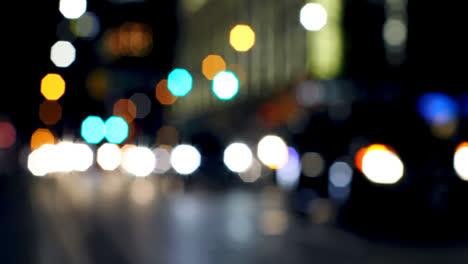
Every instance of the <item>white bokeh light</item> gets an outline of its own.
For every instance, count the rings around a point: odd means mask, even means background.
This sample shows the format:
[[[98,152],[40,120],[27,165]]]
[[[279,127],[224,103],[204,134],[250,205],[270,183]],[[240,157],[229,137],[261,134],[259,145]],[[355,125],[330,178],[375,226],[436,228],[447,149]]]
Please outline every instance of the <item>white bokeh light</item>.
[[[236,76],[232,72],[228,71],[222,71],[217,74],[216,75],[213,79],[212,87],[213,91],[218,98],[222,100],[228,100],[234,97],[237,93],[239,89],[239,82]]]
[[[407,37],[407,27],[403,20],[397,19],[388,19],[385,23],[383,27],[383,38],[386,43],[386,44],[396,47],[401,46],[406,43]]]
[[[43,176],[50,173],[80,171],[80,172],[85,171],[92,165],[94,156],[93,152],[89,146],[85,144],[78,144],[71,142],[64,141],[56,145],[45,144],[38,149],[30,153],[28,157],[28,168],[34,176]]]
[[[79,18],[86,12],[87,8],[87,0],[60,0],[59,5],[59,10],[65,18],[70,19],[77,19]]]
[[[76,50],[75,48],[70,42],[66,41],[57,41],[51,48],[50,54],[50,58],[54,65],[61,68],[65,68],[70,66],[75,60],[76,54]]]
[[[54,165],[54,169],[52,169],[56,172],[69,172],[73,170],[74,169],[75,157],[75,153],[74,144],[71,142],[64,141],[59,143],[56,147],[57,154],[56,155]]]
[[[268,167],[272,169],[277,169],[285,165],[288,160],[288,148],[286,144],[280,137],[273,135],[267,135],[260,140],[257,147],[257,155],[261,162]]]
[[[44,176],[48,173],[44,165],[44,156],[40,153],[42,152],[40,148],[39,149],[32,151],[28,156],[27,166],[29,171],[35,176]]]
[[[365,176],[372,182],[382,184],[393,184],[399,181],[403,177],[404,171],[404,166],[402,162],[398,156],[394,153],[388,150],[382,149],[369,149],[364,155],[362,159],[362,170]]]
[[[74,144],[74,148],[75,154],[74,152],[75,161],[74,165],[73,170],[78,171],[85,171],[89,169],[93,163],[94,158],[94,154],[93,151],[88,145],[80,143],[76,143]]]
[[[33,175],[38,176],[44,176],[49,173],[57,171],[57,167],[58,155],[57,146],[49,144],[44,144],[38,149],[29,154],[28,161],[28,168]]]
[[[327,21],[327,12],[323,6],[319,4],[315,3],[308,3],[301,9],[300,14],[300,21],[303,26],[306,30],[313,31],[318,31],[324,27],[326,25]]]
[[[137,146],[135,147],[131,147],[125,150],[122,156],[122,167],[128,172],[136,176],[140,177],[144,177],[149,175],[154,169],[156,165],[156,158],[154,154],[150,149],[146,147]]]
[[[194,147],[190,145],[182,144],[177,146],[172,150],[171,155],[170,161],[172,166],[177,173],[184,174],[190,174],[197,170],[200,165],[201,161],[201,156],[198,150]]]
[[[164,148],[155,148],[153,151],[156,158],[156,165],[154,171],[156,173],[160,174],[165,173],[171,168],[170,159],[170,154],[168,150]]]
[[[229,170],[239,173],[244,172],[250,167],[252,163],[253,155],[250,149],[246,144],[242,143],[232,143],[225,149],[223,157],[224,164],[227,166]]]
[[[97,151],[97,162],[102,169],[105,170],[110,171],[114,170],[120,165],[122,157],[122,154],[120,149],[117,145],[108,143],[106,143],[99,147]]]
[[[455,170],[458,176],[463,180],[468,181],[468,143],[464,146],[458,147],[454,155],[453,164]]]
[[[261,177],[262,171],[262,166],[260,162],[257,159],[253,158],[250,167],[244,172],[239,173],[239,176],[243,182],[250,183],[252,183],[256,181]]]

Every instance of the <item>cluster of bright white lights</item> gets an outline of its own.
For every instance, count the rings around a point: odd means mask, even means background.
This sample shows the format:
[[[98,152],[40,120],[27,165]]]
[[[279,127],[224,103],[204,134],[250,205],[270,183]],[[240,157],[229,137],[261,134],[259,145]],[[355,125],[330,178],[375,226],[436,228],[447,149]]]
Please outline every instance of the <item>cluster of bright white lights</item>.
[[[97,163],[103,170],[112,171],[120,166],[127,172],[136,176],[143,177],[154,173],[166,173],[172,167],[177,173],[186,175],[194,173],[199,167],[201,163],[201,153],[193,146],[185,144],[178,145],[170,151],[160,147],[153,150],[147,147],[127,145],[121,150],[118,145],[106,143],[98,148],[96,156]],[[31,152],[28,157],[27,166],[31,173],[36,176],[43,176],[52,173],[77,171],[82,172],[88,170],[93,163],[94,155],[92,149],[86,144],[64,141],[56,145],[46,144]],[[257,156],[262,163],[271,169],[276,169],[277,183],[287,189],[296,186],[301,174],[301,165],[305,160],[303,155],[302,162],[298,154],[292,147],[288,148],[283,139],[274,135],[267,135],[260,140],[257,147]],[[380,145],[373,145],[363,149],[362,157],[357,160],[357,166],[369,181],[380,184],[395,184],[404,176],[404,165],[398,155],[386,146]],[[255,159],[250,148],[246,144],[235,142],[226,147],[223,158],[224,163],[228,169],[239,174],[242,180],[246,182],[253,182],[261,176],[261,165]],[[349,188],[353,175],[353,169],[346,162],[334,162],[329,169],[329,182],[335,188]],[[462,180],[468,181],[468,143],[462,143],[456,150],[454,155],[453,164],[455,171]]]
[[[136,176],[140,177],[144,177],[149,175],[154,169],[156,165],[156,158],[152,150],[146,147],[137,146],[133,147],[128,147],[123,153],[121,166],[125,169],[124,170]]]
[[[29,154],[27,165],[31,173],[36,176],[45,176],[46,174],[58,172],[85,171],[93,164],[93,159],[94,155],[93,152],[88,145],[78,143],[66,142],[62,142],[57,145],[46,144],[35,150]]]
[[[380,149],[371,149],[365,153],[362,159],[362,171],[367,178],[372,182],[382,184],[393,184],[397,182],[402,178],[404,171],[404,166],[401,160],[396,154],[389,150],[378,148]]]

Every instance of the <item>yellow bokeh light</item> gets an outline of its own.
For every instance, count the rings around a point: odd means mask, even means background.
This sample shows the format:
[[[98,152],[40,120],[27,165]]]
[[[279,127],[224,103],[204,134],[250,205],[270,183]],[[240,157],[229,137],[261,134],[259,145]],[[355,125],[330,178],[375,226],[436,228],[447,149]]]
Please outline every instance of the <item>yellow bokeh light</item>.
[[[41,88],[40,90],[42,95],[48,100],[54,101],[60,99],[58,98],[62,97],[65,92],[65,82],[63,78],[58,74],[54,73],[48,73],[41,81]]]
[[[163,105],[170,105],[174,103],[177,99],[177,96],[174,96],[169,90],[167,85],[168,83],[167,79],[163,79],[157,84],[156,89],[156,97],[159,102]]]
[[[53,134],[47,129],[38,129],[32,134],[31,139],[30,146],[32,150],[39,149],[42,145],[47,144],[54,144],[55,142],[55,138]]]
[[[209,55],[203,60],[202,65],[202,72],[205,77],[209,80],[213,80],[214,77],[218,72],[227,70],[226,69],[226,64],[224,60],[221,56],[217,55]]]
[[[231,30],[230,35],[230,43],[233,48],[237,51],[241,52],[245,52],[249,50],[254,46],[255,42],[255,33],[250,26],[246,25],[237,25]]]

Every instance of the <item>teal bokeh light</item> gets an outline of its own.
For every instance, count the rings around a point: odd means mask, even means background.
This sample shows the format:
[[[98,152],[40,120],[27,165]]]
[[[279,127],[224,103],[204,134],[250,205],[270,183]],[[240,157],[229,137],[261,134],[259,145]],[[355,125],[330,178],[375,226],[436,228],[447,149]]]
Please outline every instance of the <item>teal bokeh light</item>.
[[[105,126],[104,122],[100,117],[96,116],[89,116],[82,122],[81,129],[81,135],[82,137],[87,143],[92,144],[97,144],[104,138],[105,134]]]
[[[175,69],[169,74],[168,79],[168,88],[171,93],[175,96],[180,96],[178,97],[184,96],[189,93],[192,88],[192,84],[193,82],[192,77],[188,71],[184,69],[178,69]]]
[[[111,116],[105,123],[105,137],[109,143],[119,144],[121,143],[128,137],[129,127],[125,120],[121,117],[115,116]]]
[[[212,87],[212,89],[214,93],[219,99],[224,100],[229,100],[233,98],[238,92],[239,88],[239,81],[235,74],[233,72],[227,71],[221,71],[213,78]]]

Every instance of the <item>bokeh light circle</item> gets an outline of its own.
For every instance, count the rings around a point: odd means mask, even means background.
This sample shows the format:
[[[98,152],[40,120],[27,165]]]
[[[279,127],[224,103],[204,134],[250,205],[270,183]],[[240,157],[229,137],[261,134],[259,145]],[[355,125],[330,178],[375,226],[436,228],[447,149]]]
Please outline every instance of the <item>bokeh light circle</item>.
[[[41,81],[41,86],[40,90],[42,95],[48,100],[57,100],[61,97],[62,97],[65,92],[65,82],[63,78],[58,74],[54,73],[50,73],[43,77]]]
[[[454,155],[453,164],[455,171],[460,178],[461,179],[465,181],[468,181],[468,142],[464,142],[457,147]]]
[[[221,71],[213,78],[212,87],[213,91],[218,98],[222,100],[229,100],[233,98],[238,92],[239,88],[239,82],[235,74],[229,71]]]
[[[0,149],[4,148],[8,148],[12,146],[15,143],[16,139],[16,130],[14,126],[9,122],[0,122]]]
[[[246,144],[242,143],[232,143],[224,150],[223,159],[224,164],[228,167],[229,170],[239,173],[244,172],[250,167],[252,163],[253,155],[250,149]]]
[[[149,175],[154,169],[156,165],[156,158],[153,152],[149,148],[140,146],[132,147],[127,149],[123,152],[122,161],[122,167],[128,172],[138,177],[144,177]]]
[[[276,169],[276,180],[279,187],[284,190],[290,190],[294,188],[298,185],[301,173],[301,162],[300,157],[296,150],[292,147],[288,147],[288,160],[286,164],[280,168]]]
[[[360,167],[363,173],[369,181],[380,184],[394,184],[398,182],[403,176],[404,172],[404,165],[400,158],[391,149],[384,145],[375,144],[368,147],[362,151],[358,152],[356,160],[361,159]]]
[[[308,3],[301,9],[300,14],[300,22],[306,30],[313,31],[318,31],[324,27],[326,25],[327,21],[327,12],[323,6],[319,4],[315,3]]]
[[[245,52],[251,49],[255,44],[255,33],[251,27],[247,25],[236,25],[230,32],[230,38],[229,40],[231,45],[236,51],[241,52]]]
[[[67,41],[57,41],[51,48],[50,54],[50,58],[54,65],[61,68],[65,68],[70,66],[75,60],[76,56],[76,50],[72,43],[71,43]]]
[[[193,79],[189,72],[187,70],[177,68],[179,69],[175,69],[169,74],[168,79],[168,88],[171,93],[175,96],[180,96],[178,97],[184,96],[188,94],[192,88]]]
[[[127,123],[122,117],[116,116],[111,116],[105,123],[105,137],[109,143],[119,144],[123,142],[128,136],[129,132],[129,127]]]
[[[68,19],[77,19],[79,18],[86,12],[87,8],[87,0],[60,0],[59,5],[59,10],[64,17]]]
[[[275,135],[267,135],[260,140],[257,147],[257,155],[261,162],[268,167],[272,169],[276,169],[280,168],[286,164],[288,160],[288,148],[284,140],[279,137]]]
[[[213,79],[217,73],[221,72],[226,70],[226,64],[224,60],[221,56],[212,54],[210,55],[209,55],[203,60],[202,65],[202,72],[205,77],[209,80],[213,80]]]
[[[197,170],[201,163],[201,155],[198,150],[194,147],[190,145],[185,144],[181,144],[176,146],[171,152],[170,162],[175,171],[181,174],[187,175],[192,173]]]
[[[117,144],[105,143],[98,148],[97,153],[97,162],[100,167],[104,170],[109,171],[115,170],[120,164],[122,158],[122,154],[120,149]]]
[[[100,117],[96,116],[89,116],[82,122],[81,129],[81,135],[84,140],[88,143],[92,144],[96,144],[98,143],[104,138],[105,134],[105,126],[104,122]]]
[[[459,107],[455,99],[448,95],[443,93],[437,92],[433,92],[429,93],[425,93],[418,98],[417,107],[419,113],[423,119],[432,124],[439,125],[444,125],[449,123],[458,117],[459,113]]]
[[[70,25],[72,33],[77,36],[79,37],[86,38],[93,38],[99,33],[100,29],[100,23],[99,19],[94,13],[90,12],[86,12],[79,18],[75,20],[71,21]]]

